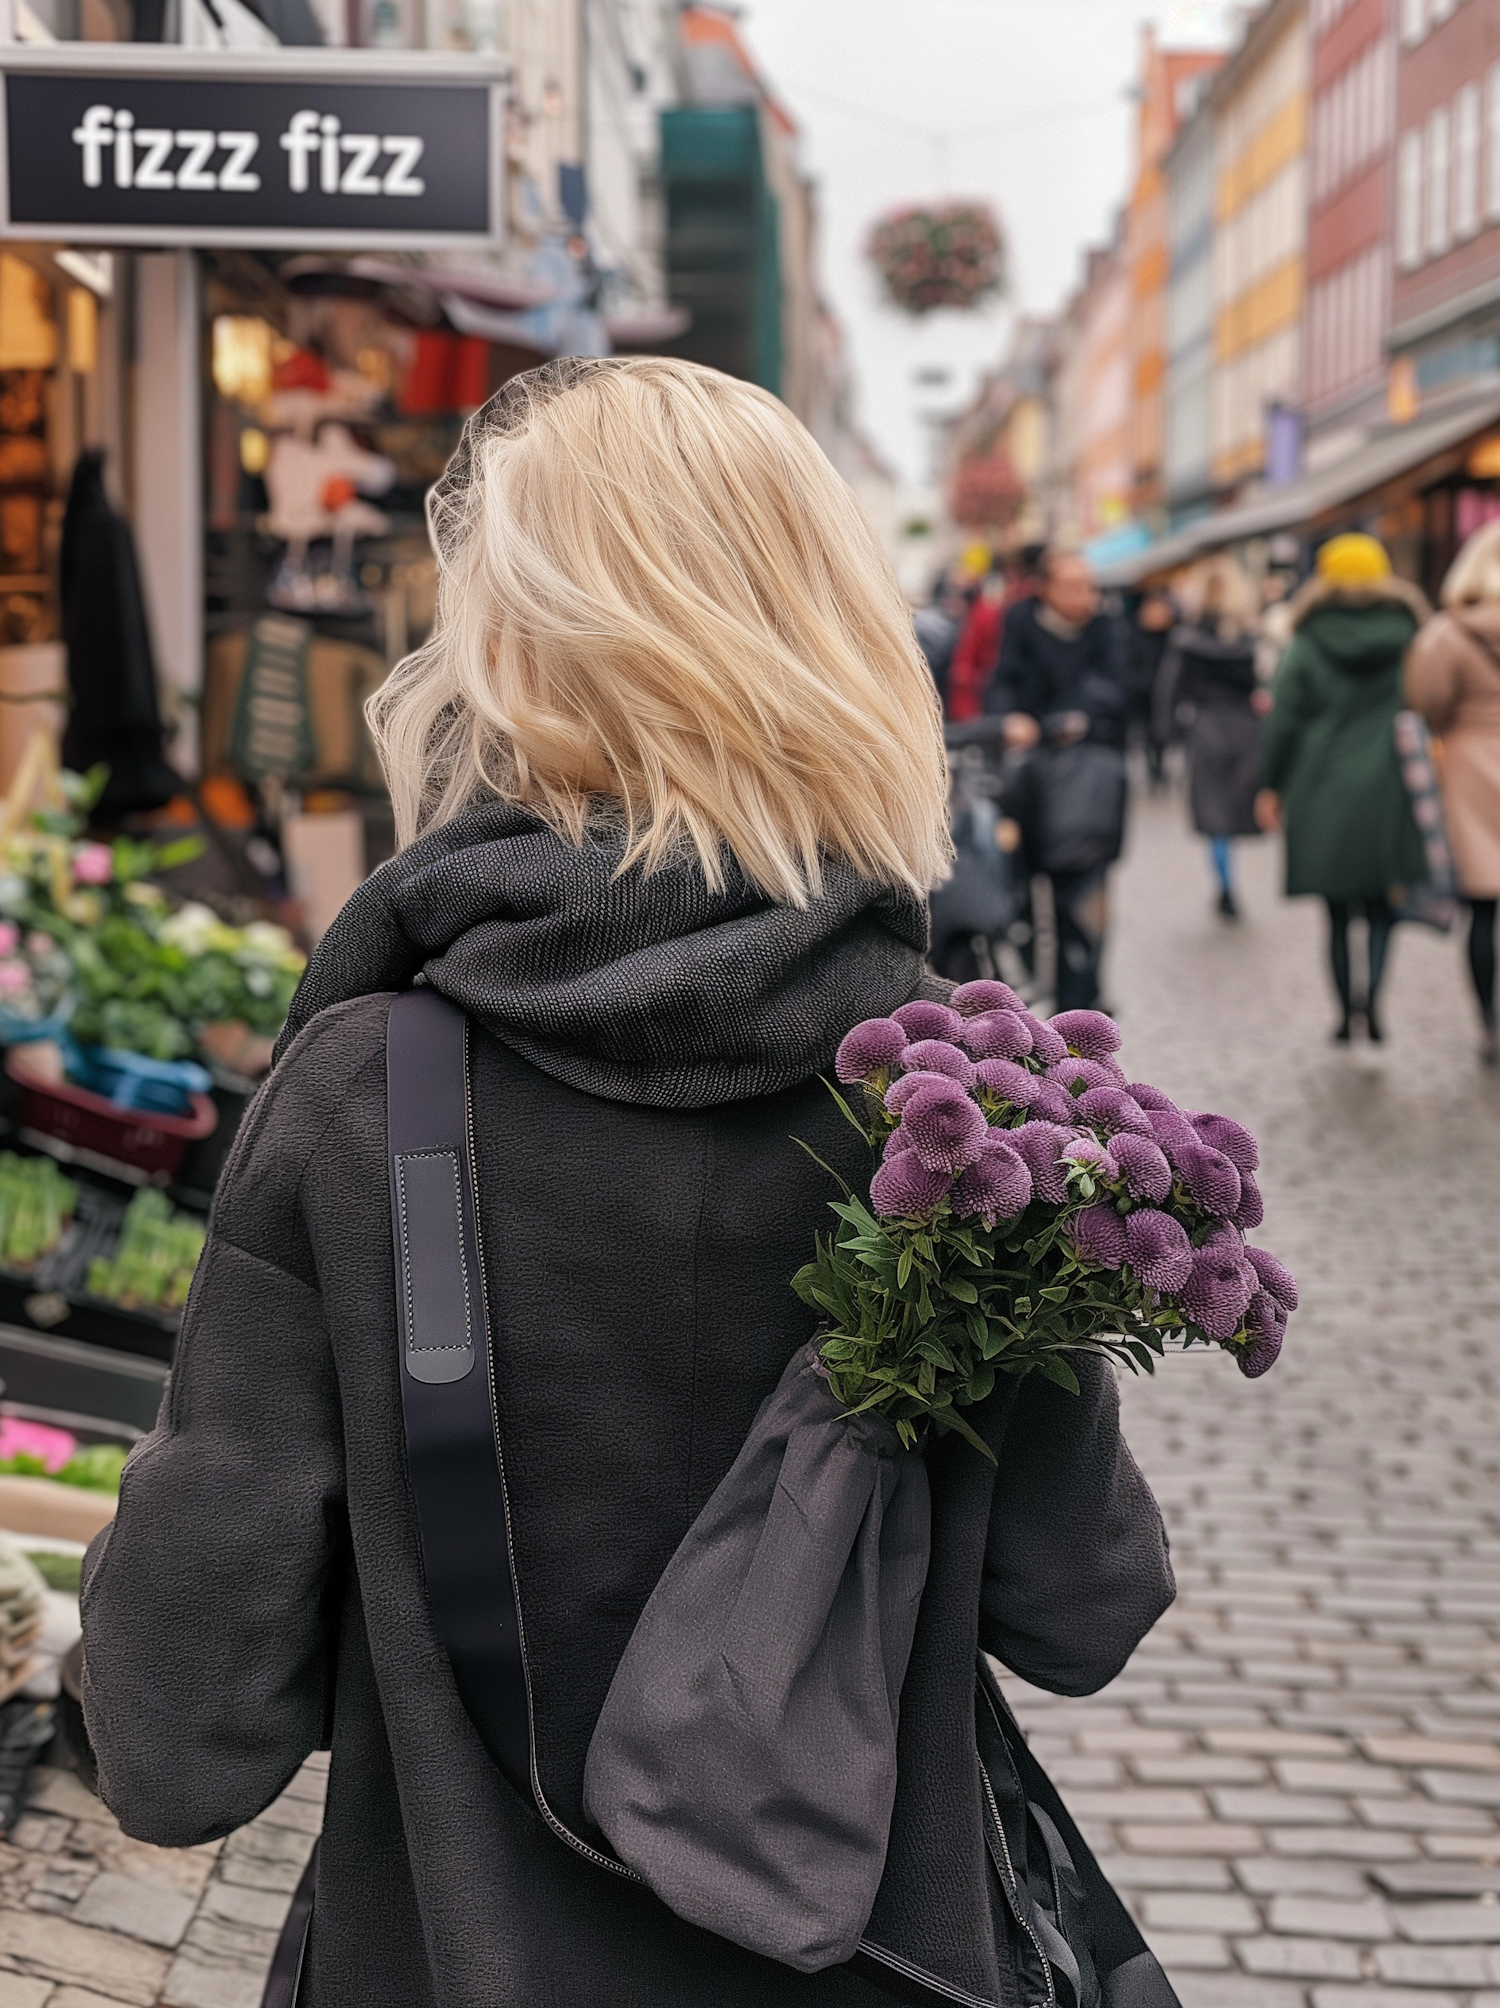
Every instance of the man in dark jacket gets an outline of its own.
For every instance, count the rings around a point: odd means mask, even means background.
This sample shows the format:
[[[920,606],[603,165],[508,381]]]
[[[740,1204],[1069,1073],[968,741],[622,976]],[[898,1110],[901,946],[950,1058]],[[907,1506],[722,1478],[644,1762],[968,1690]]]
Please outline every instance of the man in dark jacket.
[[[1087,562],[1077,553],[1054,552],[1044,559],[1039,593],[1012,608],[1006,619],[999,664],[985,707],[1005,718],[1007,742],[1014,749],[1046,748],[1028,767],[1017,803],[1029,864],[1051,879],[1057,941],[1056,1003],[1061,1010],[1096,1006],[1106,920],[1107,866],[1118,856],[1123,836],[1124,784],[1123,748],[1128,714],[1126,651],[1121,622],[1101,610],[1097,586]],[[1076,805],[1087,811],[1088,831],[1069,829]],[[1095,751],[1063,760],[1065,750],[1087,746]]]

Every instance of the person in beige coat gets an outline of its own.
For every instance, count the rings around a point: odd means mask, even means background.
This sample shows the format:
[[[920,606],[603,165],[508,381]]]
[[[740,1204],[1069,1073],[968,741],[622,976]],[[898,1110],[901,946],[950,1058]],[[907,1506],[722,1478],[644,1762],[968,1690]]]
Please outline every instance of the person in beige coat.
[[[1495,1003],[1497,902],[1500,898],[1500,521],[1486,526],[1466,541],[1442,586],[1442,610],[1426,623],[1411,648],[1406,669],[1406,697],[1443,743],[1442,790],[1459,885],[1470,907],[1469,964],[1484,1027],[1482,1058],[1490,1066],[1500,1063]]]

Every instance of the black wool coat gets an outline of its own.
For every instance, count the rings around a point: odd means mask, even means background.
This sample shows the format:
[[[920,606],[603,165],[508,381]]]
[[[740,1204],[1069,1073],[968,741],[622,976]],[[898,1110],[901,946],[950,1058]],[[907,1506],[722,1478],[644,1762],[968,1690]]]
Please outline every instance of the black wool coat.
[[[388,991],[328,1004],[297,1035],[250,1111],[225,1171],[160,1422],[127,1465],[117,1520],[91,1551],[85,1585],[86,1706],[105,1798],[132,1835],[182,1846],[230,1831],[262,1810],[315,1746],[331,1745],[329,1794],[303,2003],[317,2008],[875,2008],[889,1997],[845,1970],[802,1977],[699,1931],[570,1849],[497,1773],[464,1711],[428,1615],[402,1429],[385,1141],[384,1049]],[[588,1740],[616,1663],[655,1581],[814,1321],[786,1284],[827,1216],[828,1179],[791,1140],[801,1138],[852,1181],[868,1174],[861,1144],[816,1080],[685,1108],[590,1093],[523,1057],[484,1025],[483,999],[471,989],[476,1149],[486,1280],[533,1685],[536,1771],[556,1819],[587,1839],[581,1787]],[[902,1705],[898,1802],[887,1869],[869,1934],[972,2004],[1017,2001],[1009,1952],[994,1926],[974,1759],[973,1664],[981,1644],[1040,1686],[1081,1694],[1110,1679],[1172,1595],[1159,1515],[1119,1435],[1113,1377],[1090,1359],[1079,1398],[1033,1378],[992,1397],[983,1417],[1000,1469],[954,1438],[932,1451],[933,1561]],[[918,986],[919,970],[885,972],[887,1010]],[[817,1017],[805,985],[798,985],[789,1051]],[[678,968],[698,962],[684,934]]]

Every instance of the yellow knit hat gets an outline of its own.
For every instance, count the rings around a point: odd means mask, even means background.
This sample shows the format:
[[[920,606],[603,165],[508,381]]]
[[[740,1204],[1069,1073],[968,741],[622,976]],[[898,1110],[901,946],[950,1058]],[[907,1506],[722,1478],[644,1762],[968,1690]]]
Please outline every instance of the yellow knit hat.
[[[1360,588],[1377,584],[1390,577],[1392,568],[1386,550],[1376,538],[1362,533],[1347,533],[1336,536],[1321,546],[1317,554],[1316,569],[1319,576],[1332,585],[1345,588]]]

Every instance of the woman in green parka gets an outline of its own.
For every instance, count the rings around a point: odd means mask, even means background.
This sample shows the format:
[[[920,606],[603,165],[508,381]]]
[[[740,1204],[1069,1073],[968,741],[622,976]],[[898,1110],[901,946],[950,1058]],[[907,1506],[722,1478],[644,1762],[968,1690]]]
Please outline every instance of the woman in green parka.
[[[1318,553],[1315,574],[1292,603],[1293,637],[1277,672],[1264,738],[1257,816],[1265,829],[1285,825],[1287,894],[1318,894],[1327,901],[1330,923],[1330,961],[1342,1012],[1335,1039],[1346,1043],[1358,1018],[1374,1042],[1383,1037],[1376,1006],[1394,920],[1391,893],[1424,877],[1423,847],[1401,776],[1394,740],[1394,720],[1402,705],[1402,668],[1407,649],[1429,609],[1419,590],[1394,576],[1385,549],[1372,537],[1352,533],[1331,539]],[[1356,995],[1351,972],[1350,926],[1361,917],[1367,928],[1366,980]]]

